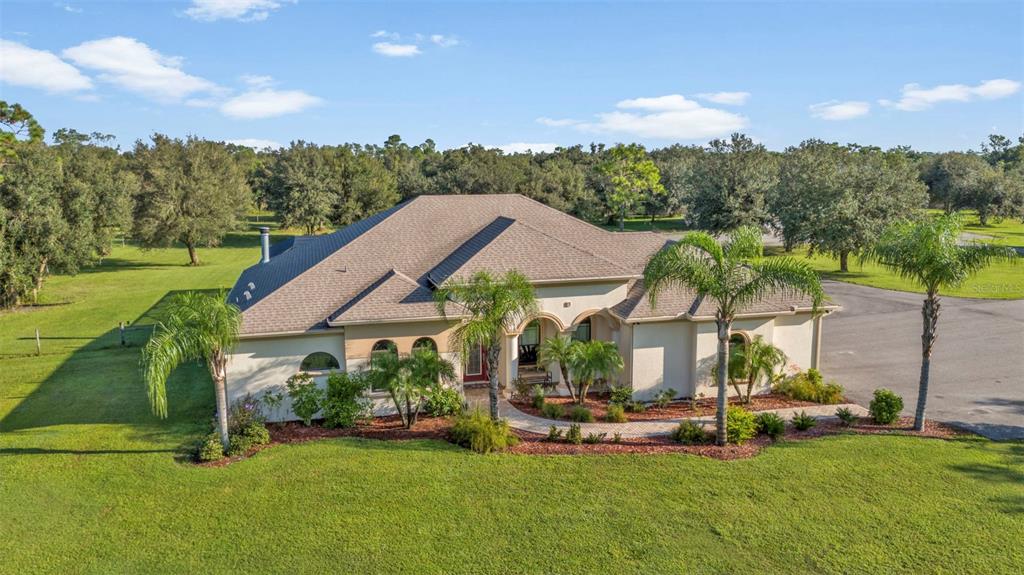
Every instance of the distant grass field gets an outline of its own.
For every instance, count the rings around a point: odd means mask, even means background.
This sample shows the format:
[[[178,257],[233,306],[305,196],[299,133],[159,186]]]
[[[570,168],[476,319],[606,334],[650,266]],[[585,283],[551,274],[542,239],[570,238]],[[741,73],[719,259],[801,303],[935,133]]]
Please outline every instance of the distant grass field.
[[[116,322],[152,323],[163,300],[178,290],[226,288],[257,256],[257,237],[252,232],[230,236],[224,247],[199,251],[205,265],[190,268],[183,249],[148,251],[119,246],[102,265],[74,277],[54,277],[46,284],[42,306],[0,314],[0,573],[526,573],[919,573],[1019,573],[1024,571],[1024,444],[968,439],[945,441],[904,437],[846,436],[777,445],[751,460],[725,462],[682,455],[567,457],[477,455],[435,440],[392,443],[354,439],[335,439],[273,448],[226,468],[201,468],[177,460],[181,447],[201,435],[214,408],[209,376],[196,364],[178,370],[169,385],[170,418],[161,421],[150,414],[138,369],[138,347],[147,332],[132,332],[132,348],[119,347]],[[38,326],[43,337],[43,356],[35,357],[32,335]]]

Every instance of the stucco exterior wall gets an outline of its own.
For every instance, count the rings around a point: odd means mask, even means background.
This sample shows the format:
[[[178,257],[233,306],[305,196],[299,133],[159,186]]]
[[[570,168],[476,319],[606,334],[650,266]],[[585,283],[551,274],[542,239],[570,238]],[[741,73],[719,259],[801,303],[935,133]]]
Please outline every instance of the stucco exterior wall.
[[[433,340],[442,356],[451,359],[458,356],[458,350],[451,350],[449,344],[450,331],[456,323],[441,320],[426,322],[392,323],[345,326],[345,348],[346,366],[349,371],[363,369],[368,362],[373,345],[380,340],[391,340],[396,344],[399,354],[403,355],[411,353],[414,342],[422,337],[428,337]],[[455,361],[457,366],[461,375],[461,362]]]
[[[284,386],[287,379],[298,372],[303,358],[314,352],[326,352],[334,356],[342,367],[346,365],[345,338],[341,330],[323,334],[249,339],[241,340],[232,353],[228,362],[227,393],[230,402],[249,393],[257,397],[269,388]],[[287,396],[277,414],[268,414],[273,420],[284,420],[295,419]],[[320,386],[326,386],[326,374],[317,373],[315,379]]]
[[[817,366],[814,356],[815,338],[815,320],[809,312],[789,316],[780,316],[775,318],[772,343],[784,351],[787,356],[787,369],[792,372],[806,369]]]
[[[632,386],[634,399],[643,401],[652,400],[657,393],[664,389],[674,389],[678,395],[688,396],[692,393],[693,379],[693,359],[695,324],[687,321],[661,322],[635,324],[632,329]]]
[[[626,298],[627,291],[625,282],[589,283],[543,286],[536,287],[537,304],[541,311],[558,318],[562,325],[566,328],[573,324],[577,318],[586,313],[611,307]]]

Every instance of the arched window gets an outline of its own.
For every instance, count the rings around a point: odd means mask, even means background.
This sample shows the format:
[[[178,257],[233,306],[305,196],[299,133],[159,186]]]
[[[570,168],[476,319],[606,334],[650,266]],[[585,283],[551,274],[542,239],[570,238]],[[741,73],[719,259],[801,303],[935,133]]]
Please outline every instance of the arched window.
[[[734,350],[738,348],[743,348],[750,342],[746,334],[741,332],[736,332],[731,334],[729,341],[729,351],[732,356]]]
[[[340,369],[340,365],[337,359],[329,353],[325,352],[315,352],[306,356],[301,363],[300,368],[301,371],[322,371],[336,369]]]
[[[398,353],[397,345],[392,340],[379,340],[373,345],[370,356],[371,364],[375,358],[385,354],[391,354],[397,357]]]
[[[414,352],[423,350],[437,353],[438,350],[436,342],[430,337],[422,337],[416,340],[415,340],[412,346],[412,351]]]
[[[590,341],[591,337],[591,330],[592,326],[590,317],[587,317],[578,324],[574,330],[572,335],[572,339],[578,341]]]

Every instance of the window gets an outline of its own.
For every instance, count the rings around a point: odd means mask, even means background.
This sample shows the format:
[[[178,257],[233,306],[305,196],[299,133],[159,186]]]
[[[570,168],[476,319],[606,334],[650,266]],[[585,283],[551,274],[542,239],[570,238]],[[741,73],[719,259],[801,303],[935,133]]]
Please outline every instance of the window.
[[[340,365],[337,359],[329,353],[323,352],[315,352],[305,357],[301,363],[300,367],[300,371],[322,371],[334,369],[340,369]]]
[[[591,337],[591,319],[588,317],[578,324],[572,335],[572,339],[575,341],[590,341]]]
[[[538,320],[533,320],[524,328],[522,333],[519,338],[520,345],[536,345],[539,343],[540,335],[540,326]]]
[[[421,337],[414,342],[412,346],[412,351],[414,352],[423,350],[430,351],[437,353],[438,349],[436,343],[432,338],[426,337]]]
[[[729,350],[730,356],[733,355],[735,349],[739,348],[743,348],[748,344],[748,340],[745,334],[741,333],[734,333],[730,336],[729,343]]]
[[[388,355],[392,355],[397,358],[398,356],[398,351],[397,346],[392,340],[379,340],[372,347],[370,355],[370,364],[373,365],[377,358]],[[373,386],[370,392],[380,392],[385,391],[385,388],[380,388]]]
[[[482,347],[479,345],[472,345],[467,352],[467,354],[465,365],[465,375],[481,375],[483,362],[482,359]]]

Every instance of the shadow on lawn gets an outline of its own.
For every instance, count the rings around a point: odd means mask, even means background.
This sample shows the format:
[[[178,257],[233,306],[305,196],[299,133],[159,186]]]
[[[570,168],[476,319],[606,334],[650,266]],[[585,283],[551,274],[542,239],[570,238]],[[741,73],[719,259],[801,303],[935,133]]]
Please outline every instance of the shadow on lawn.
[[[127,424],[132,427],[131,440],[159,442],[192,434],[214,410],[213,391],[207,371],[200,363],[185,364],[173,374],[167,385],[169,416],[165,421],[152,414],[139,368],[140,348],[148,340],[154,325],[163,317],[167,302],[181,291],[170,291],[131,323],[126,335],[128,346],[121,347],[119,330],[115,327],[73,352],[0,421],[0,432],[4,432],[73,424]],[[48,361],[44,358],[22,357],[18,362]],[[32,446],[16,449],[36,449]],[[218,290],[203,290],[214,293]]]
[[[85,455],[114,454],[130,454],[153,453],[174,453],[178,450],[171,449],[109,450],[81,450],[59,449],[29,448],[0,448],[0,456],[8,455],[12,456],[17,455],[47,455],[62,454]]]
[[[1011,486],[1019,487],[1024,485],[1024,443],[1020,443],[1009,446],[1009,453],[1005,455],[1002,464],[965,464],[951,465],[950,468],[978,480],[991,483],[1005,483]],[[1024,515],[1024,494],[1016,493],[1016,494],[991,498],[991,502],[1007,513],[1018,515]],[[985,449],[994,449],[991,445]]]

